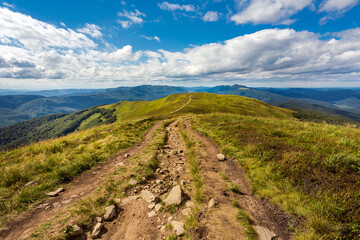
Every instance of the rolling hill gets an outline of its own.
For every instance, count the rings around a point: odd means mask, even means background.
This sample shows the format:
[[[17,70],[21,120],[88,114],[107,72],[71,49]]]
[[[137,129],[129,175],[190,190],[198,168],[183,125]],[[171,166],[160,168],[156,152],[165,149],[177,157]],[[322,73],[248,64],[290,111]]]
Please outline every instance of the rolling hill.
[[[115,122],[116,119],[121,121],[147,117],[160,117],[163,115],[172,115],[190,113],[214,113],[218,112],[227,113],[244,114],[254,116],[267,116],[288,117],[291,115],[291,111],[271,106],[260,101],[239,96],[225,95],[224,96],[206,93],[189,93],[187,94],[177,94],[153,101],[124,101],[111,105],[106,105],[99,107],[95,107],[68,114],[59,114],[42,117],[19,123],[1,129],[0,136],[0,149],[7,149],[30,143],[36,141],[59,137],[75,131],[79,131],[102,124]],[[181,109],[178,109],[188,102],[190,103]],[[210,101],[212,103],[211,108],[207,107]]]
[[[11,125],[23,121],[51,114],[66,113],[70,113],[96,106],[104,104],[110,104],[122,101],[139,101],[143,100],[147,101],[154,100],[178,93],[203,92],[227,95],[236,95],[254,98],[275,106],[288,107],[283,103],[291,101],[291,108],[301,110],[302,112],[313,113],[319,118],[326,119],[329,113],[333,115],[330,119],[339,119],[342,121],[350,118],[351,121],[358,121],[360,112],[360,106],[359,91],[352,89],[307,89],[299,88],[283,89],[263,88],[259,89],[246,87],[241,85],[209,87],[192,87],[188,88],[182,87],[160,86],[154,86],[145,85],[136,87],[121,87],[112,89],[82,90],[73,89],[65,90],[55,90],[32,92],[29,93],[38,95],[20,95],[0,96],[0,127]],[[317,113],[313,111],[319,111],[326,114]]]
[[[155,101],[127,101],[91,108],[70,114],[49,116],[32,125],[28,122],[29,131],[34,126],[35,132],[27,131],[26,125],[18,125],[19,139],[28,137],[28,146],[0,152],[0,237],[6,239],[71,239],[93,235],[96,227],[104,230],[98,234],[108,239],[118,239],[126,235],[134,239],[144,236],[149,239],[179,239],[178,235],[188,238],[200,239],[207,238],[229,239],[234,236],[240,239],[256,239],[264,233],[284,239],[354,239],[360,238],[360,211],[358,207],[360,186],[359,129],[352,127],[300,121],[294,117],[294,111],[269,105],[258,100],[240,96],[205,93],[173,94]],[[50,198],[45,195],[61,186],[66,190]],[[167,204],[174,195],[179,196],[180,200]],[[107,218],[110,208],[116,213]],[[30,144],[43,138],[48,140]],[[214,224],[225,221],[229,224]],[[185,194],[174,194],[180,190]]]

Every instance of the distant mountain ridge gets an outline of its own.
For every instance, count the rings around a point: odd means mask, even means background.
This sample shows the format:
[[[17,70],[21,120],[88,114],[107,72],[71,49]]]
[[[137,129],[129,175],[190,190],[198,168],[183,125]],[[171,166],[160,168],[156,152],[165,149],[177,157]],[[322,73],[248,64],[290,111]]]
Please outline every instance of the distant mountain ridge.
[[[41,95],[13,95],[1,96],[7,90],[0,90],[0,128],[27,120],[46,115],[62,113],[70,113],[100,105],[116,103],[122,101],[149,101],[159,99],[173,94],[195,92],[202,92],[229,95],[238,95],[257,99],[272,105],[286,107],[293,109],[302,109],[338,115],[352,120],[359,121],[360,109],[360,92],[356,89],[317,89],[295,88],[284,89],[268,88],[252,88],[241,85],[224,85],[213,87],[185,87],[163,86],[144,85],[135,87],[122,87],[107,89],[84,89],[50,90],[33,92]],[[292,104],[283,104],[287,102]]]

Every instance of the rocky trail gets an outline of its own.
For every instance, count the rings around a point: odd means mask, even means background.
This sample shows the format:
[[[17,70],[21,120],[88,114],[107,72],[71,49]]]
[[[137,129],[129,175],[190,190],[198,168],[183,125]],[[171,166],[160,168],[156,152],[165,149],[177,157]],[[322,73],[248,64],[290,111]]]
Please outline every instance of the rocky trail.
[[[72,239],[124,239],[128,240],[153,239],[183,239],[185,235],[187,239],[248,239],[246,228],[237,217],[237,209],[234,205],[235,200],[251,216],[253,229],[257,232],[259,240],[284,239],[292,239],[288,228],[289,216],[266,201],[252,194],[243,171],[236,162],[221,155],[220,149],[209,139],[192,130],[190,120],[185,118],[178,118],[166,128],[166,143],[157,153],[158,167],[150,179],[143,183],[131,182],[132,187],[127,190],[126,197],[112,206],[107,207],[105,215],[101,218],[97,217],[95,223],[86,230],[74,225],[75,234]],[[121,153],[74,181],[71,187],[54,198],[48,198],[7,225],[0,235],[0,239],[24,239],[37,227],[65,207],[77,201],[90,193],[99,185],[103,183],[105,177],[113,172],[120,163],[126,165],[131,157],[141,152],[151,141],[152,134],[159,128],[161,122],[157,122],[145,136],[143,141],[137,145]],[[194,182],[192,173],[193,167],[189,162],[190,153],[186,143],[182,137],[181,131],[192,141],[197,142],[195,150],[203,185],[200,189]],[[229,186],[230,182],[238,187],[237,191],[230,191]],[[195,197],[200,190],[202,194],[202,199]],[[229,179],[224,181],[224,175]]]

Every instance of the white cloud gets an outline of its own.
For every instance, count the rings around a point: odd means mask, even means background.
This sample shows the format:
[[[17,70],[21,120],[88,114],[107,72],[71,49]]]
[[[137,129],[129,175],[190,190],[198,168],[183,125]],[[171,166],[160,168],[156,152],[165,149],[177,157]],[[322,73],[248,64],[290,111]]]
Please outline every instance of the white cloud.
[[[144,38],[148,40],[157,40],[155,41],[160,42],[160,38],[156,36],[153,37],[149,36],[141,36]]]
[[[261,24],[265,23],[276,24],[290,25],[295,21],[289,18],[294,15],[306,7],[311,5],[313,0],[247,0],[236,0],[240,9],[240,11],[231,17],[231,20],[238,24],[252,23],[255,24]]]
[[[95,43],[83,34],[75,32],[74,30],[68,29],[67,30],[59,28],[53,25],[39,21],[27,15],[12,11],[6,8],[0,8],[0,39],[5,38],[12,41],[13,44],[20,44],[29,49],[37,49],[51,47],[81,48],[86,47],[96,47]]]
[[[215,11],[208,11],[203,17],[203,21],[206,22],[215,22],[219,20],[219,17],[217,12]]]
[[[15,5],[13,4],[11,4],[4,2],[3,1],[2,5],[9,8],[15,8]]]
[[[166,2],[164,2],[160,4],[157,5],[161,8],[159,9],[170,11],[177,11],[175,10],[190,12],[195,11],[195,7],[192,5],[183,5]]]
[[[101,31],[100,33],[101,28],[98,26],[94,24],[90,24],[88,23],[82,28],[77,29],[78,32],[83,33],[90,36],[94,38],[100,38],[102,35]]]
[[[187,48],[182,51],[173,52],[162,49],[155,51],[134,51],[132,46],[128,45],[111,50],[104,50],[96,47],[88,37],[70,29],[64,30],[21,14],[1,9],[0,20],[1,29],[0,36],[0,87],[35,87],[42,88],[81,87],[85,86],[90,87],[114,87],[119,85],[119,79],[122,85],[155,84],[161,83],[182,85],[193,84],[214,84],[248,79],[248,81],[282,81],[287,82],[293,80],[300,81],[325,82],[336,80],[340,82],[346,80],[360,81],[360,28],[352,29],[334,34],[334,38],[325,40],[317,34],[306,31],[298,32],[292,29],[268,29],[230,39],[224,42],[212,43]],[[25,17],[27,21],[16,20]],[[38,39],[37,41],[29,43],[31,39]],[[22,31],[30,35],[21,35]],[[14,29],[10,34],[8,28]]]
[[[62,22],[60,22],[60,25],[64,27],[66,27],[66,24]]]
[[[359,0],[325,0],[322,6],[320,7],[319,12],[344,12],[350,10],[350,9],[358,4]]]
[[[130,27],[131,25],[136,24],[142,24],[143,22],[143,18],[141,18],[147,16],[143,13],[135,9],[135,11],[129,11],[125,10],[122,12],[118,12],[118,16],[122,18],[123,19],[118,20],[118,22],[122,27],[126,29]]]

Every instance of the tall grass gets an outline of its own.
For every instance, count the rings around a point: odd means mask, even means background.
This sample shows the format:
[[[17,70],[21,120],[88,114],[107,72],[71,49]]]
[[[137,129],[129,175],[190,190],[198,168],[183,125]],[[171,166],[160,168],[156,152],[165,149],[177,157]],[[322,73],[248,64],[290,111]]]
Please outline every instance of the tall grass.
[[[53,140],[47,141],[10,151],[0,151],[0,226],[15,214],[24,210],[29,206],[45,197],[46,192],[54,189],[70,181],[85,171],[90,169],[99,163],[114,155],[118,152],[129,147],[135,143],[140,141],[143,135],[154,123],[150,120],[140,120],[101,126],[73,134]],[[37,181],[36,185],[25,187],[23,186],[30,181]]]
[[[193,127],[214,139],[222,148],[223,152],[238,160],[241,165],[245,168],[251,181],[253,191],[263,197],[269,198],[287,211],[300,217],[303,221],[303,227],[297,230],[298,239],[355,239],[360,238],[360,183],[359,165],[360,153],[360,130],[355,128],[313,123],[306,123],[297,121],[219,114],[208,115],[193,117]]]

